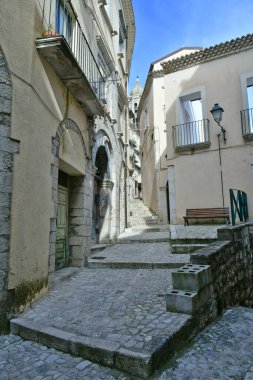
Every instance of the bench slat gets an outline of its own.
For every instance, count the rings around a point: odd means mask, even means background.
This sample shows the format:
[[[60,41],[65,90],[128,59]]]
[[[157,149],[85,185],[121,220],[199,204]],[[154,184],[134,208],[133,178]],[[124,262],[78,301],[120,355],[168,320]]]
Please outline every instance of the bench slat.
[[[229,218],[229,209],[227,208],[202,208],[198,209],[194,208],[196,209],[186,209],[186,216],[184,216],[185,224],[189,225],[188,219],[202,219],[207,218],[205,219],[222,218],[226,218],[226,222],[229,224],[230,223]]]

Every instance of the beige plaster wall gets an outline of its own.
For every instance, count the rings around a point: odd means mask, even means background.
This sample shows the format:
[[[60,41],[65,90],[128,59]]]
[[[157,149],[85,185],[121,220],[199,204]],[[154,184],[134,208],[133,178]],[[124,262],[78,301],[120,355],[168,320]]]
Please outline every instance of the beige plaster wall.
[[[229,188],[234,188],[246,191],[248,195],[250,217],[253,215],[253,200],[251,196],[253,188],[251,166],[253,162],[252,150],[253,142],[244,140],[241,131],[240,111],[245,108],[242,89],[241,78],[248,73],[252,72],[253,50],[244,52],[174,73],[165,76],[165,86],[168,156],[168,165],[174,165],[175,173],[177,221],[181,222],[186,208],[203,207],[222,207],[218,142],[217,134],[219,130],[209,111],[215,103],[219,103],[224,109],[222,124],[227,131],[227,141],[225,145],[221,136],[221,146],[222,168],[224,183],[225,206],[229,206]],[[210,136],[211,146],[204,148],[175,152],[172,139],[172,126],[180,123],[180,114],[179,97],[197,91],[202,91],[203,117],[210,119]]]
[[[12,138],[20,141],[20,153],[15,156],[13,180],[11,227],[9,290],[20,284],[38,279],[47,277],[48,271],[48,261],[50,218],[52,214],[52,188],[51,163],[53,159],[52,148],[52,138],[55,134],[60,123],[66,117],[72,118],[82,131],[86,146],[89,147],[86,115],[71,95],[67,93],[66,88],[55,74],[50,65],[45,62],[37,53],[34,42],[35,37],[39,36],[40,26],[35,1],[25,0],[15,0],[11,2],[4,0],[1,3],[1,20],[0,25],[1,45],[5,54],[11,73],[13,88],[12,117]],[[71,136],[75,146],[75,153],[62,154],[61,159],[83,174],[85,170],[85,161],[80,143],[76,142],[76,136]],[[10,22],[12,27],[8,29]]]

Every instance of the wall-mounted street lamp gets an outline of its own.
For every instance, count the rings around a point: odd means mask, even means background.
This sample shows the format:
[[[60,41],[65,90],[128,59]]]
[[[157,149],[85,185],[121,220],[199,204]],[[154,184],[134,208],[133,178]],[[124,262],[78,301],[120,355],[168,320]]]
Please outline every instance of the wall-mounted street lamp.
[[[215,103],[213,107],[210,111],[212,114],[215,121],[219,126],[221,129],[221,131],[223,134],[224,143],[226,143],[226,131],[220,123],[222,120],[222,115],[224,111],[222,107],[217,103]]]
[[[210,111],[212,114],[215,121],[219,126],[223,135],[224,143],[226,143],[226,131],[220,124],[220,123],[222,120],[222,115],[224,111],[222,107],[220,107],[218,103],[215,103],[213,107]],[[222,162],[221,154],[220,139],[220,133],[217,134],[218,140],[218,144],[219,150],[218,148],[219,153],[220,169],[221,191],[222,193],[222,203],[224,208],[224,188],[223,181]]]

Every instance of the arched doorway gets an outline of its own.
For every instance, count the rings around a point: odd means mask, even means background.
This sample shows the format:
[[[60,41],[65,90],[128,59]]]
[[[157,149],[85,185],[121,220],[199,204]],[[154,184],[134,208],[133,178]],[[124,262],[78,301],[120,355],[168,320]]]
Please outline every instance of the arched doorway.
[[[95,165],[97,169],[94,180],[94,186],[93,209],[93,220],[92,241],[96,243],[100,241],[108,241],[110,238],[111,209],[111,191],[113,186],[110,180],[109,161],[107,151],[105,146],[100,146],[97,151],[95,161]]]
[[[87,159],[86,149],[82,135],[78,127],[72,119],[64,119],[57,130],[56,137],[52,139],[52,143],[53,161],[51,165],[52,181],[52,197],[54,214],[51,219],[50,232],[50,243],[49,272],[68,266],[83,266],[85,261],[85,249],[86,245],[85,238],[87,227],[87,216],[89,212],[85,189],[85,179]]]

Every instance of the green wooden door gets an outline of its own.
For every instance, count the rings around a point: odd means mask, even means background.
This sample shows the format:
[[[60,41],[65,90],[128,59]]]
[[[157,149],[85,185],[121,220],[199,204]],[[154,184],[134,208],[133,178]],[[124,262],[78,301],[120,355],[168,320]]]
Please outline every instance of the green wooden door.
[[[68,188],[58,185],[58,194],[57,217],[57,222],[56,245],[56,257],[55,262],[56,270],[67,266],[68,254]]]

